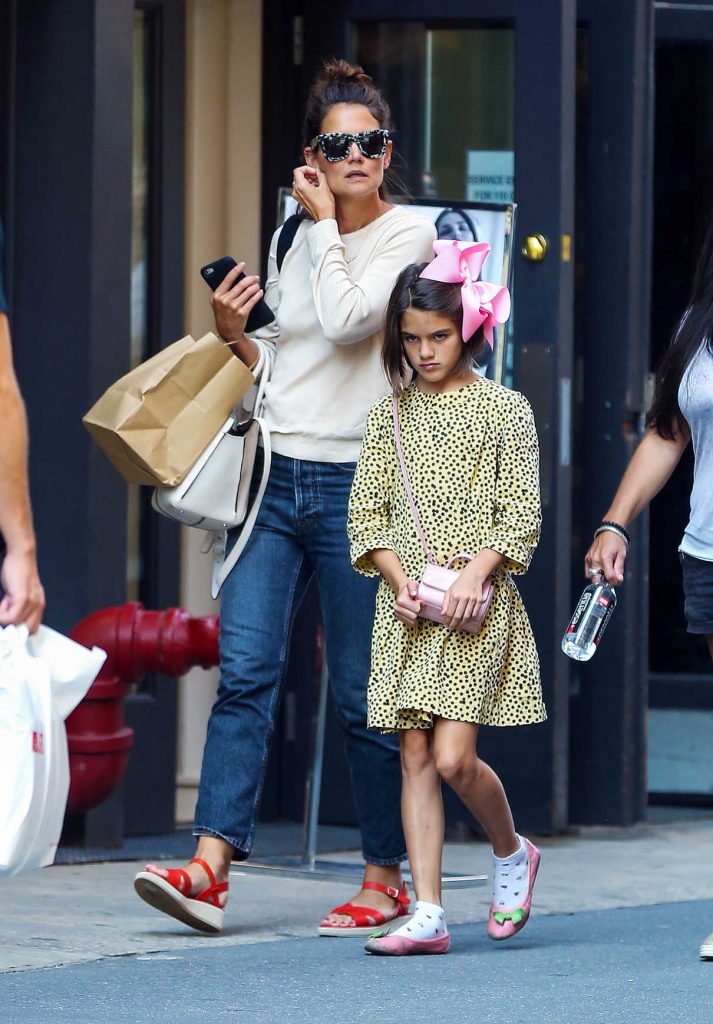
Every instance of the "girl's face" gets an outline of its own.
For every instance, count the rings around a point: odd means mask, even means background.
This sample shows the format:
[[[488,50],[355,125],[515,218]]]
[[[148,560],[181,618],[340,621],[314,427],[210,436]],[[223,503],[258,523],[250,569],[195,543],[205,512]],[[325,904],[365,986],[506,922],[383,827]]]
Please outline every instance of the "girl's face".
[[[430,393],[449,391],[475,379],[476,375],[471,369],[464,370],[458,366],[463,355],[463,342],[459,328],[449,319],[439,313],[410,307],[400,316],[401,340],[406,357],[420,379],[419,386],[422,391]]]
[[[309,165],[318,169],[325,175],[327,183],[335,197],[344,198],[362,197],[377,192],[383,182],[384,172],[391,160],[392,143],[389,139],[383,156],[374,158],[364,156],[356,142],[352,142],[345,159],[333,162],[326,159],[319,144],[314,150],[305,149],[305,159]],[[320,129],[321,134],[342,133],[354,135],[382,127],[366,106],[360,104],[340,103],[331,107],[323,119]]]

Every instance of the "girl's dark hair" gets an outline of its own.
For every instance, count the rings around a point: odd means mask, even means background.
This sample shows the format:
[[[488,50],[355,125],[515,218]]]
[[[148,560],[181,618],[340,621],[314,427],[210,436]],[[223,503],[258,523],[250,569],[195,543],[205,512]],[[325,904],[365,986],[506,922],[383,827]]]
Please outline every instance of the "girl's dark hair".
[[[460,283],[452,284],[425,279],[419,276],[428,263],[408,265],[399,275],[392,291],[386,311],[385,331],[382,352],[382,365],[396,395],[402,390],[411,366],[403,347],[401,335],[401,316],[409,308],[435,313],[451,320],[460,332],[462,331],[463,314]],[[456,372],[464,372],[471,367],[485,340],[481,326],[463,346],[463,353],[456,368]]]
[[[322,70],[313,83],[307,101],[303,130],[303,143],[305,148],[309,148],[312,141],[321,131],[322,122],[331,108],[339,103],[356,104],[366,106],[381,127],[393,132],[394,128],[390,107],[379,89],[375,86],[371,77],[359,65],[353,65],[342,59],[330,59],[324,63]],[[380,195],[382,199],[387,199],[387,189],[382,185]]]
[[[713,354],[713,215],[710,216],[702,248],[696,266],[687,307],[674,334],[672,342],[657,366],[654,399],[646,418],[646,427],[653,428],[663,439],[672,440],[681,432],[683,418],[678,401],[679,386],[686,370],[703,343]]]

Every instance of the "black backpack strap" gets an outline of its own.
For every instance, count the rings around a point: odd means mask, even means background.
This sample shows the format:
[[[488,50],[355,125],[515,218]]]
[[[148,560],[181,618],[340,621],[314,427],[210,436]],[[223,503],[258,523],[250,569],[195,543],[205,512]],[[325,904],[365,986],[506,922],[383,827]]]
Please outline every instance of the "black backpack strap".
[[[280,271],[285,257],[293,242],[301,222],[301,217],[297,214],[293,214],[284,222],[278,238],[276,254],[276,260],[278,271]]]

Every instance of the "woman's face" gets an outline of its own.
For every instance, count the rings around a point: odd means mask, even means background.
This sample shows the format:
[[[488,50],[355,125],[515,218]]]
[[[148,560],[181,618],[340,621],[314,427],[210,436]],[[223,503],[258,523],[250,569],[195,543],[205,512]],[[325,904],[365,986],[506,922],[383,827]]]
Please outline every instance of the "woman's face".
[[[473,233],[469,224],[458,211],[453,210],[444,214],[440,220],[438,227],[438,235],[439,239],[444,239],[462,241],[475,241]]]
[[[333,194],[340,198],[363,197],[377,192],[383,181],[384,172],[391,160],[392,143],[389,139],[384,156],[377,158],[364,157],[355,141],[351,144],[348,155],[345,159],[335,162],[327,161],[319,145],[315,150],[305,149],[306,162],[323,173]],[[360,104],[339,103],[330,108],[322,121],[320,132],[324,134],[336,132],[354,135],[382,127],[367,107]]]

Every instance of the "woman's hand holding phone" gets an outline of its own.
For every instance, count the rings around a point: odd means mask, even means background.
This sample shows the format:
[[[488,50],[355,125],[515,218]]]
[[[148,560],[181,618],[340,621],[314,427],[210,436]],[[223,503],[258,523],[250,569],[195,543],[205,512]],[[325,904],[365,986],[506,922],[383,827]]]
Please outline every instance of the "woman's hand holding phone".
[[[336,213],[334,196],[327,182],[325,175],[319,170],[308,165],[303,165],[294,169],[293,174],[293,187],[292,196],[307,212],[315,222],[326,219],[335,219]]]
[[[230,271],[213,293],[211,302],[214,314],[217,331],[224,340],[232,342],[243,338],[247,321],[251,311],[263,296],[263,292],[258,276],[248,275],[237,281],[245,268],[245,262],[240,262]]]

